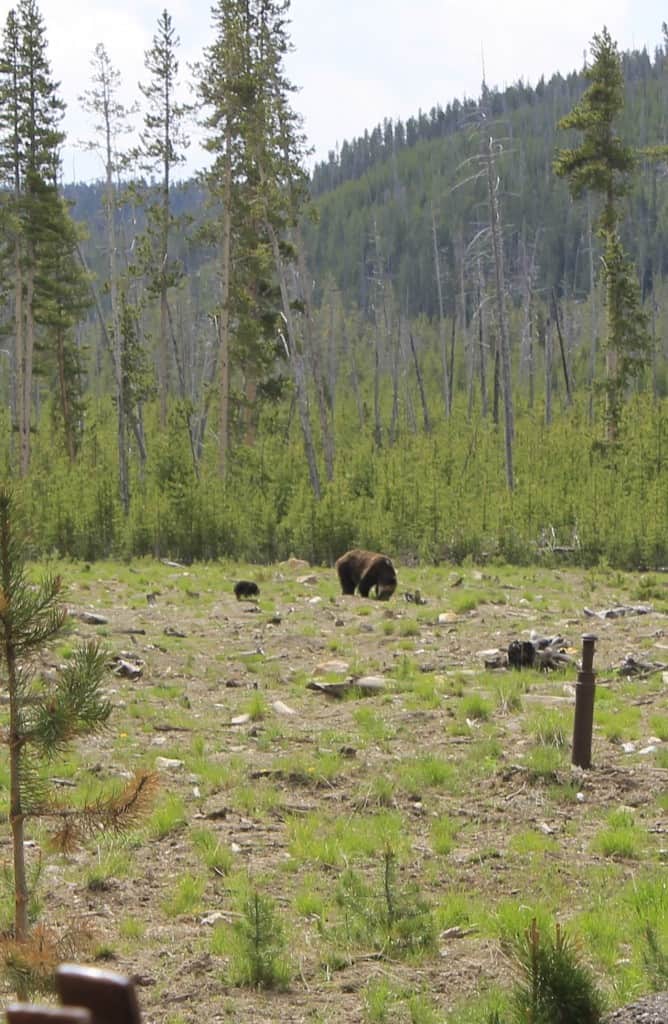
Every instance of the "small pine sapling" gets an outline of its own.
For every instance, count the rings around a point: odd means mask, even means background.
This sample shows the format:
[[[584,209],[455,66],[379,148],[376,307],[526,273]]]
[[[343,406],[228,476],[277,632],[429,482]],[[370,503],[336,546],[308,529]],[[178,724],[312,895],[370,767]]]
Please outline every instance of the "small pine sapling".
[[[604,1015],[604,1000],[591,971],[581,959],[573,943],[568,940],[563,930],[557,924],[554,941],[542,935],[535,919],[526,933],[516,944],[514,956],[520,977],[513,994],[514,1015],[513,1020],[519,1022],[531,1021],[537,1024],[599,1024]]]
[[[5,964],[17,962],[17,950],[22,944],[29,948],[29,892],[25,852],[25,822],[31,818],[45,819],[52,824],[51,841],[58,851],[68,852],[88,835],[102,831],[122,831],[132,826],[149,807],[156,780],[150,773],[139,773],[121,793],[74,808],[64,807],[54,794],[41,768],[63,753],[75,739],[104,729],[112,710],[102,688],[108,656],[95,640],[78,647],[52,682],[37,673],[36,660],[41,651],[63,631],[68,613],[61,600],[62,582],[59,576],[47,575],[36,586],[28,581],[25,571],[24,545],[14,530],[15,505],[10,489],[0,486],[0,686],[7,691],[8,721],[0,737],[9,750],[9,818],[12,834],[14,897],[14,932],[11,951],[6,949]]]

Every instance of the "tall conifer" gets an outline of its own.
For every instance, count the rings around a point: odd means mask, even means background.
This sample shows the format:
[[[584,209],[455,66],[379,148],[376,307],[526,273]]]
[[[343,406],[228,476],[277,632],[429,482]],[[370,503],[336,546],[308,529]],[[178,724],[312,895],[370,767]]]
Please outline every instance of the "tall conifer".
[[[571,195],[577,199],[590,189],[603,198],[598,228],[604,244],[603,265],[607,319],[606,377],[605,384],[608,439],[615,440],[620,420],[624,393],[630,381],[641,373],[644,368],[649,348],[647,317],[641,307],[640,290],[633,266],[624,252],[619,232],[619,201],[629,190],[629,176],[635,165],[634,151],[615,134],[614,123],[624,104],[624,81],[621,59],[616,45],[606,27],[594,37],[590,48],[594,63],[584,71],[590,83],[582,98],[559,123],[561,130],[573,129],[583,134],[579,147],[559,150],[555,162],[555,172],[568,180]]]
[[[151,174],[159,173],[158,183],[139,190],[146,207],[147,229],[138,247],[137,269],[147,274],[149,292],[158,297],[160,310],[157,352],[158,384],[161,424],[166,424],[169,379],[169,292],[183,277],[183,268],[171,253],[173,236],[178,229],[184,229],[184,217],[176,218],[172,211],[172,171],[183,162],[188,144],[184,120],[188,111],[187,106],[177,101],[179,64],[177,54],[180,41],[174,30],[171,17],[165,8],[159,18],[151,48],[145,52],[145,66],[150,78],[139,87],[147,103],[137,156],[143,169]]]

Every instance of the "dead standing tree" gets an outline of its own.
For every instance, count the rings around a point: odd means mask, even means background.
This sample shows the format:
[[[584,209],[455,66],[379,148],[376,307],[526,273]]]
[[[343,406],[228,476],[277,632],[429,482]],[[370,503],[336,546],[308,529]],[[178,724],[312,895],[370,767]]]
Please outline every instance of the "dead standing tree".
[[[118,191],[117,176],[124,166],[125,158],[118,150],[118,138],[129,130],[136,107],[126,108],[118,99],[121,82],[120,73],[112,65],[103,43],[98,43],[92,59],[92,88],[79,97],[82,106],[94,119],[95,137],[86,147],[100,153],[105,169],[104,201],[108,252],[108,279],[111,314],[111,336],[117,420],[117,437],[119,472],[119,495],[123,509],[127,514],[130,503],[130,492],[128,458],[128,414],[124,376],[124,343],[121,320],[119,245],[117,223]]]
[[[498,194],[500,181],[496,167],[496,157],[499,151],[499,145],[491,134],[484,148],[484,156],[487,175],[487,189],[489,217],[493,251],[500,350],[500,359],[504,409],[504,429],[506,480],[508,489],[512,491],[514,487],[513,452],[514,423],[509,335],[506,314],[504,260],[499,201]]]
[[[373,288],[373,309],[375,326],[374,339],[374,442],[376,449],[382,446],[382,426],[380,402],[380,378],[384,352],[389,350],[391,343],[391,331],[387,305],[387,290],[389,283],[385,276],[382,260],[380,236],[375,220],[374,223],[374,262],[372,274]],[[393,383],[393,411],[398,406],[396,374]]]
[[[510,342],[506,304],[506,285],[504,263],[503,230],[499,198],[501,181],[498,169],[499,159],[504,151],[502,141],[494,136],[491,123],[484,112],[478,112],[473,128],[478,140],[477,150],[462,166],[473,167],[472,172],[458,181],[453,190],[473,182],[484,183],[484,202],[487,213],[486,224],[475,237],[476,241],[488,235],[490,241],[495,287],[495,304],[497,339],[496,360],[503,399],[504,425],[504,450],[507,488],[512,491],[514,487],[513,453],[514,427]]]
[[[293,268],[295,288],[300,296],[303,310],[303,323],[306,354],[314,384],[321,430],[326,477],[331,483],[334,473],[335,444],[332,424],[333,416],[333,402],[331,390],[327,391],[322,364],[320,340],[315,338],[311,279],[306,265],[305,248],[298,225],[295,229],[297,263]]]
[[[453,365],[448,359],[446,326],[445,319],[440,250],[438,244],[436,220],[434,209],[432,204],[431,219],[433,248],[439,315],[439,330],[443,376],[443,395],[446,418],[450,418],[452,401],[452,373]],[[456,318],[453,314],[453,338]]]

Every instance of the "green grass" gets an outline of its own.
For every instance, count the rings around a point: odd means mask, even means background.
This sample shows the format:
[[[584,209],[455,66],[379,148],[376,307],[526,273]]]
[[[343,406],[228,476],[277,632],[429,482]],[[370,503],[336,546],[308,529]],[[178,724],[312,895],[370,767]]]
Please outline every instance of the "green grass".
[[[527,720],[526,730],[536,743],[544,747],[553,747],[557,749],[561,749],[571,742],[573,724],[573,715],[572,710],[567,711],[558,711],[550,709],[544,709],[533,713]]]
[[[573,682],[575,674],[485,672],[472,646],[503,645],[510,636],[543,624],[544,608],[565,620],[577,615],[584,592],[598,608],[629,597],[629,576],[592,569],[584,588],[567,573],[568,593],[554,571],[492,568],[497,577],[518,587],[505,591],[463,567],[462,609],[472,599],[479,612],[442,630],[435,618],[457,595],[449,587],[452,568],[402,567],[402,587],[421,590],[429,602],[424,611],[393,602],[343,602],[332,584],[334,606],[309,607],[303,588],[267,569],[262,601],[282,614],[281,625],[269,628],[266,614],[242,616],[231,598],[231,581],[209,567],[192,566],[186,585],[201,595],[192,599],[167,576],[142,566],[114,594],[144,622],[145,591],[160,589],[162,607],[198,616],[186,640],[147,635],[144,642],[165,647],[166,659],[149,649],[147,677],[141,686],[113,678],[114,728],[93,746],[45,769],[83,796],[108,791],[126,765],[153,764],[156,756],[179,758],[184,767],[163,775],[154,808],[126,843],[100,844],[57,868],[95,912],[127,891],[157,863],[174,866],[156,876],[147,924],[128,905],[110,921],[104,947],[116,956],[159,951],[155,925],[176,928],[193,960],[210,951],[220,984],[247,984],[238,958],[253,966],[250,946],[239,952],[234,924],[248,913],[248,894],[259,887],[276,898],[272,908],[310,986],[308,1017],[316,1024],[328,1024],[318,978],[335,987],[347,978],[332,973],[353,963],[368,972],[363,989],[347,994],[356,1019],[428,1024],[448,1018],[489,1024],[490,1007],[509,1013],[508,993],[495,990],[484,968],[536,917],[552,933],[555,918],[566,922],[611,993],[611,1006],[623,995],[646,991],[661,974],[668,916],[662,837],[650,829],[668,807],[657,769],[668,766],[668,750],[626,757],[617,744],[666,739],[667,704],[659,680],[623,680],[613,673],[597,689],[595,720],[596,771],[575,773],[569,761],[573,708],[563,697],[563,681]],[[340,655],[356,674],[383,674],[388,684],[382,693],[335,700],[305,690],[317,664]],[[432,979],[448,963],[451,950],[482,966],[475,983],[480,998],[457,1005],[458,978],[448,975],[447,989],[421,990],[422,970]],[[497,589],[514,614],[488,637]],[[10,886],[0,905],[3,929],[11,928],[12,894]],[[394,860],[389,902],[381,868],[388,851]],[[224,921],[203,929],[198,920],[208,910],[221,910]],[[33,829],[29,851],[46,850],[46,830]],[[278,716],[270,706],[279,698],[296,709],[294,717]],[[239,620],[233,642],[224,639],[227,610]],[[43,899],[61,882],[57,872],[37,889]],[[0,805],[7,806],[7,774],[0,765]],[[643,798],[634,810],[615,806],[637,794]],[[251,722],[230,729],[230,719],[243,711]],[[461,937],[435,938],[450,927],[463,929]],[[648,927],[656,934],[658,954],[649,953]],[[266,654],[236,658],[260,643]],[[229,578],[248,576],[247,567],[233,566]],[[597,653],[597,671],[607,678],[603,655]],[[333,634],[333,615],[346,623]],[[543,834],[540,822],[553,826],[555,834]],[[645,786],[648,770],[660,784]],[[581,626],[568,626],[571,642]],[[234,1016],[231,1000],[221,1012]]]
[[[288,819],[288,849],[292,858],[302,864],[318,863],[330,866],[336,866],[362,859],[372,858],[389,845],[400,852],[406,847],[406,823],[403,815],[396,811],[380,809],[374,813],[364,813],[341,817],[328,818],[315,814]]]
[[[242,712],[248,715],[251,721],[256,722],[261,721],[266,718],[269,710],[266,698],[261,692],[255,691],[251,696],[244,704],[242,708]]]
[[[649,719],[649,725],[652,735],[663,742],[668,742],[668,714],[652,714]]]
[[[163,839],[175,831],[183,829],[186,825],[186,818],[185,805],[182,797],[174,793],[164,795],[159,801],[148,819],[147,830],[149,836],[158,839]]]
[[[190,837],[196,852],[208,870],[220,875],[227,875],[231,871],[234,860],[234,855],[230,848],[218,838],[216,834],[205,828],[200,827],[191,829]]]
[[[468,696],[463,698],[460,708],[460,714],[462,718],[478,722],[486,722],[491,716],[492,712],[492,708],[488,700],[478,693],[473,693]]]
[[[376,709],[362,705],[353,711],[353,719],[359,731],[360,737],[365,741],[385,745],[396,736],[396,730]]]
[[[536,855],[541,855],[551,850],[555,850],[556,844],[555,838],[530,829],[522,832],[515,833],[512,837],[509,844],[509,850],[513,853],[517,854],[522,857],[532,857]]]
[[[453,849],[458,831],[457,824],[449,816],[445,815],[437,818],[431,822],[430,833],[431,846],[435,854],[443,856],[447,856]]]
[[[134,916],[125,916],[119,920],[119,933],[121,937],[131,942],[138,942],[142,940],[146,933],[146,924],[144,920]]]
[[[629,860],[641,860],[646,844],[645,834],[636,824],[632,813],[622,809],[609,812],[606,826],[597,834],[592,842],[593,851],[609,858]]]
[[[566,760],[564,749],[551,745],[541,745],[529,751],[525,759],[525,764],[530,777],[534,781],[553,782],[557,781],[557,772],[564,767]]]
[[[111,880],[129,877],[133,862],[132,852],[128,843],[121,839],[112,836],[104,845],[98,847],[96,857],[86,868],[84,874],[86,887],[92,891],[105,889]]]
[[[201,912],[203,906],[202,899],[206,886],[206,878],[197,876],[187,873],[177,881],[173,890],[163,902],[163,908],[167,916],[172,918],[187,915],[193,915]]]
[[[494,682],[494,689],[498,708],[501,713],[506,714],[513,714],[521,712],[523,708],[523,696],[526,691],[526,686],[522,681],[510,679],[501,679]]]
[[[640,735],[640,709],[621,705],[617,700],[612,706],[599,707],[596,713],[596,723],[608,740],[613,743],[627,742],[638,739]]]
[[[418,757],[405,759],[401,762],[395,772],[398,785],[407,793],[412,796],[419,796],[426,790],[432,789],[453,791],[458,783],[457,772],[450,762],[434,754],[428,753]]]

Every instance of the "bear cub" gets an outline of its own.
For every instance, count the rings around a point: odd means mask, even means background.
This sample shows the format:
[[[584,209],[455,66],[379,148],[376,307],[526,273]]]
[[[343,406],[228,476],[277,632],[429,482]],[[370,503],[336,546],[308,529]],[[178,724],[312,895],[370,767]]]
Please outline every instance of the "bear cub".
[[[343,595],[354,595],[356,588],[362,597],[368,597],[374,587],[376,596],[380,600],[388,600],[395,591],[397,584],[397,576],[391,559],[386,555],[361,549],[352,549],[338,558],[335,564]]]
[[[258,585],[253,581],[239,580],[234,587],[234,593],[237,600],[250,600],[257,599],[260,593]]]

